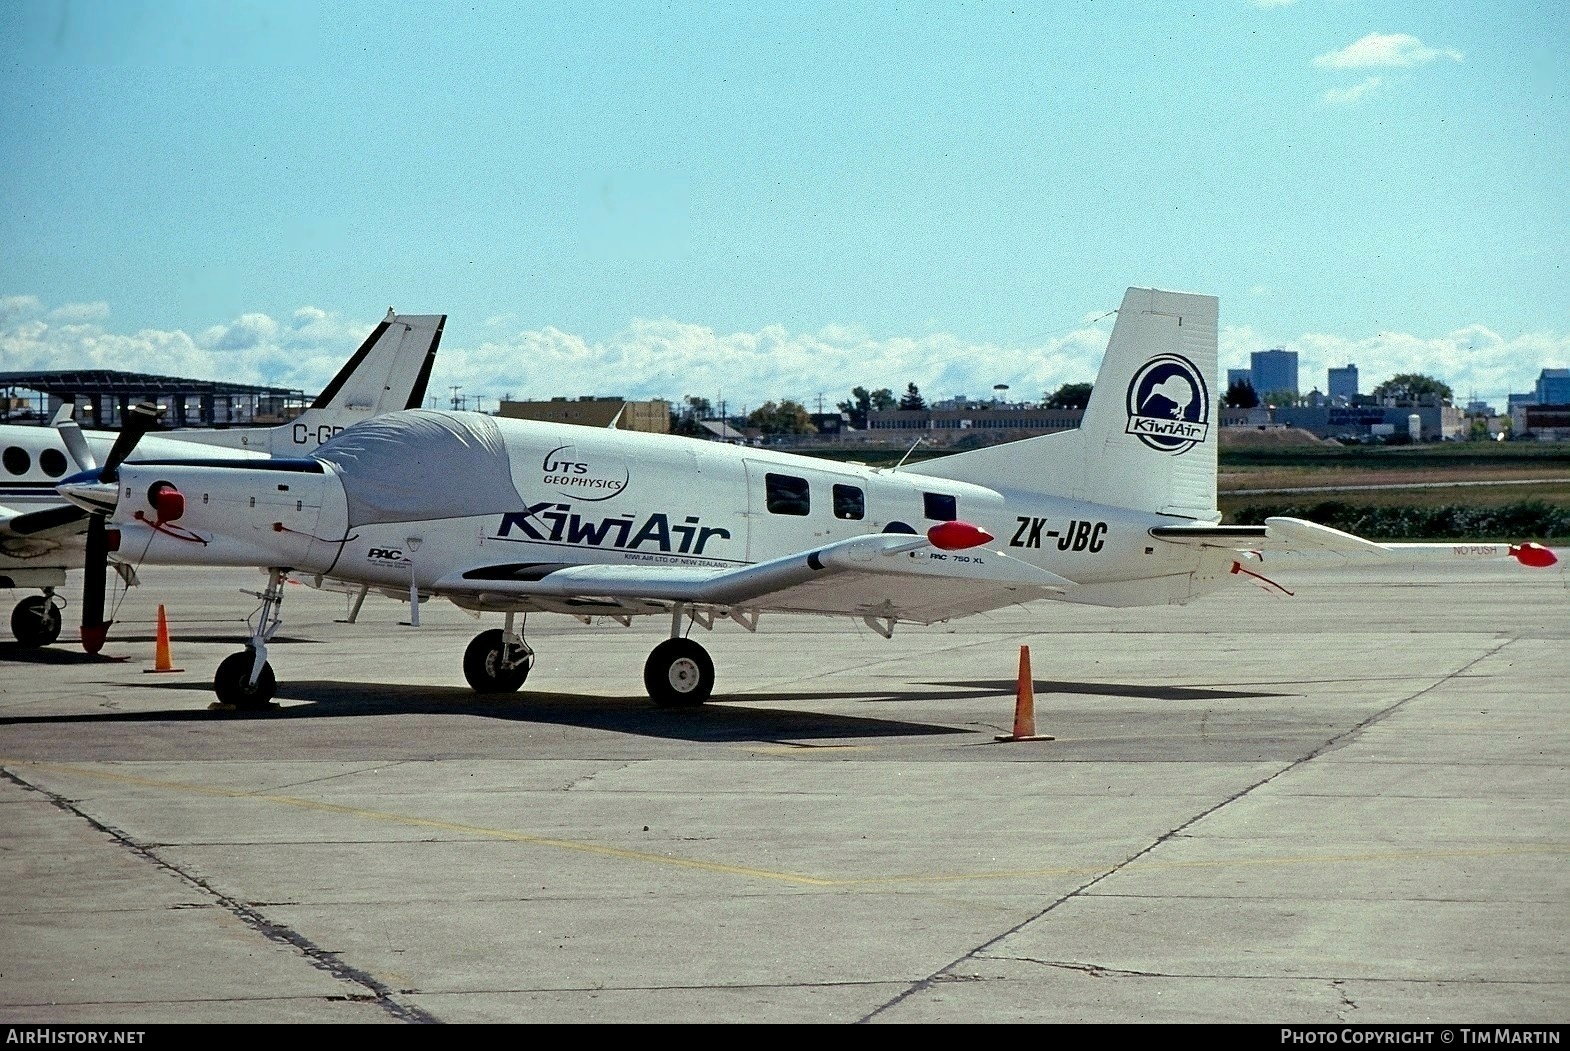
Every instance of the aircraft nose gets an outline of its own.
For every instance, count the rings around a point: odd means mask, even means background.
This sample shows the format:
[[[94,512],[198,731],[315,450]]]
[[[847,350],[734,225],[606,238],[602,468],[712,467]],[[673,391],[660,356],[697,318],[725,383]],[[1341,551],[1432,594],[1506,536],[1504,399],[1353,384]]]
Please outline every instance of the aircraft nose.
[[[118,484],[101,481],[99,471],[82,471],[64,478],[56,486],[56,491],[64,498],[79,507],[92,513],[108,514],[113,512],[117,506]]]

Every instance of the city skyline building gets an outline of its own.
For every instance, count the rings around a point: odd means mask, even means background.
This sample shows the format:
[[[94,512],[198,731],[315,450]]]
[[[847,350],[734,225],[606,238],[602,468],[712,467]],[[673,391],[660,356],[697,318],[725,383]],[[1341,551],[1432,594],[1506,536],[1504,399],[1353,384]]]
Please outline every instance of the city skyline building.
[[[1343,367],[1332,367],[1328,369],[1327,384],[1327,393],[1332,403],[1352,404],[1360,393],[1358,368],[1353,362]]]
[[[1295,396],[1299,393],[1298,378],[1298,355],[1296,351],[1287,351],[1283,347],[1268,350],[1253,352],[1251,356],[1251,378],[1254,389],[1262,397],[1277,391],[1287,391]]]

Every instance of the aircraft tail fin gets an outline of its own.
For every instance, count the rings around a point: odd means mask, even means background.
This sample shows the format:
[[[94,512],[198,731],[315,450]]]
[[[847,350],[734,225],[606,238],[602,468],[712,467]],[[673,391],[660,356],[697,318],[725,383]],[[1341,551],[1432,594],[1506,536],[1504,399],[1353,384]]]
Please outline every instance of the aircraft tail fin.
[[[1216,500],[1217,448],[1218,302],[1217,297],[1144,288],[1127,289],[1083,419],[1078,429],[952,455],[905,467],[908,472],[971,482],[994,488],[1060,496],[1200,521],[1220,521]]]
[[[290,422],[280,426],[215,430],[197,429],[169,432],[161,437],[210,446],[236,448],[276,455],[302,455],[346,428],[383,413],[419,407],[423,401],[447,315],[399,315],[391,310],[310,406]]]
[[[342,410],[366,416],[421,407],[447,315],[397,315],[390,308],[388,314],[309,407],[315,410]]]

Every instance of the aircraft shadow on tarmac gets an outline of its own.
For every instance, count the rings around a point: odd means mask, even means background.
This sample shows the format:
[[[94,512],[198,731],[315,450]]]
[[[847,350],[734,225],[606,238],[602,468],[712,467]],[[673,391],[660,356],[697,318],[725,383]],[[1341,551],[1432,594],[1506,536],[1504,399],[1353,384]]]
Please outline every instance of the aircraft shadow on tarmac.
[[[479,695],[466,688],[313,680],[280,682],[277,697],[283,704],[259,713],[210,709],[211,686],[205,681],[122,683],[124,689],[152,688],[196,694],[203,704],[189,709],[0,717],[0,727],[33,724],[141,723],[248,720],[288,722],[305,719],[422,715],[471,716],[526,723],[572,726],[660,738],[710,743],[787,739],[794,741],[974,734],[977,729],[756,705],[808,704],[824,701],[882,703],[962,701],[1015,696],[1016,681],[992,679],[922,683],[928,689],[748,693],[729,699],[747,704],[727,704],[724,695],[696,708],[657,708],[644,697],[608,697],[555,692]],[[1268,691],[1035,680],[1036,692],[1128,697],[1177,701],[1271,698],[1285,695]],[[1013,710],[1007,705],[996,712],[998,725],[1006,724]]]
[[[1069,694],[1133,698],[1147,700],[1189,701],[1257,699],[1291,696],[1295,694],[1255,689],[1229,689],[1210,687],[1150,685],[1033,679],[1033,694]],[[970,680],[938,682],[925,684],[966,689],[970,695],[1003,694],[1014,695],[1017,689],[1017,680]]]
[[[58,645],[28,646],[13,642],[0,642],[0,661],[25,664],[60,665],[125,663],[130,657],[102,654],[90,654],[61,640]],[[235,643],[235,635],[211,635],[181,636],[180,643]],[[142,643],[156,643],[155,635],[117,635],[111,641],[117,644]],[[277,637],[268,644],[316,643],[321,640],[292,637]]]
[[[276,699],[283,704],[259,713],[210,709],[211,687],[207,682],[123,683],[126,689],[151,688],[197,693],[203,702],[200,708],[153,711],[125,711],[37,716],[0,717],[0,727],[45,724],[101,724],[247,720],[281,722],[308,719],[422,715],[473,716],[526,723],[564,725],[670,739],[712,743],[782,739],[796,741],[908,736],[967,735],[975,730],[897,720],[842,716],[811,711],[731,706],[721,696],[695,708],[658,708],[645,697],[611,697],[525,691],[517,694],[479,695],[464,687],[415,686],[321,680],[280,682]],[[944,695],[930,693],[864,692],[829,694],[820,691],[810,694],[737,697],[741,700],[908,699],[941,699]]]

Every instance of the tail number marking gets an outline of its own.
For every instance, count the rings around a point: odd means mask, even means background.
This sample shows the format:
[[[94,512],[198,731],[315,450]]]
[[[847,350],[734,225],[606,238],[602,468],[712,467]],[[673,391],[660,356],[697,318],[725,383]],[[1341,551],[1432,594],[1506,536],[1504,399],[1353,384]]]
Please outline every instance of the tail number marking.
[[[1017,516],[1018,526],[1009,543],[1013,547],[1031,549],[1042,549],[1044,538],[1055,541],[1056,548],[1061,551],[1084,552],[1100,552],[1103,548],[1108,527],[1105,521],[1072,520],[1061,530],[1044,528],[1050,519],[1021,516]]]

